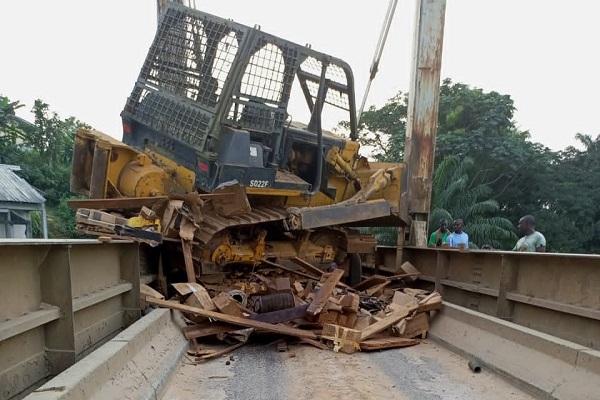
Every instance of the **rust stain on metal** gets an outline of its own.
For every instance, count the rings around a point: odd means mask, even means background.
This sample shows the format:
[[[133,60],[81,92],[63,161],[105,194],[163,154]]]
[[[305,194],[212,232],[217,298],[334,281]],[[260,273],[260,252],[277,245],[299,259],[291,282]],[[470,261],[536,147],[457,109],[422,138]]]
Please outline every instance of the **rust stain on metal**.
[[[408,184],[407,189],[408,202],[407,206],[403,211],[409,214],[428,214],[430,209],[438,114],[440,74],[445,10],[445,0],[423,0],[418,3],[419,11],[415,33],[415,42],[413,72],[413,79],[410,90],[408,126],[407,130],[406,155]]]

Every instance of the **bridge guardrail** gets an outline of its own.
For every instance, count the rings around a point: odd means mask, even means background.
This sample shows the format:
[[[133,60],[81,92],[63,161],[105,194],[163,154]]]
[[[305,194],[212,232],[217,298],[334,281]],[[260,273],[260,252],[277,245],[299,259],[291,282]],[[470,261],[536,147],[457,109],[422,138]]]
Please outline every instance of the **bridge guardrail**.
[[[109,244],[103,244],[97,240],[1,240],[0,245],[0,292],[2,299],[0,310],[0,399],[7,399],[15,396],[48,377],[58,374],[107,341],[120,331],[140,318],[139,292],[140,278],[139,246],[131,242],[114,241]]]
[[[403,247],[403,261],[410,261],[422,274],[420,280],[425,287],[439,291],[448,302],[506,320],[598,350],[600,346],[600,255],[545,253],[531,253],[504,251],[485,251],[481,250],[463,251],[450,249]],[[380,247],[378,257],[386,266],[395,265],[396,247]]]

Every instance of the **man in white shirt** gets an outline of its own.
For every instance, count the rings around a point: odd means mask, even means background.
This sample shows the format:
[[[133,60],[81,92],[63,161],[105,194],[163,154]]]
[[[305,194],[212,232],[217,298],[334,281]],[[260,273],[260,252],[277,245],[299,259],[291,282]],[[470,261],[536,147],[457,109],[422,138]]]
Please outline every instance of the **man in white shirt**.
[[[462,231],[463,227],[464,227],[464,223],[462,219],[456,219],[453,224],[454,232],[447,237],[446,242],[453,248],[464,248],[469,249],[469,241],[468,234]]]
[[[520,238],[513,249],[513,251],[536,252],[545,252],[546,242],[544,235],[539,232],[535,231],[535,218],[531,215],[526,215],[519,220],[518,227],[519,233],[524,236]]]

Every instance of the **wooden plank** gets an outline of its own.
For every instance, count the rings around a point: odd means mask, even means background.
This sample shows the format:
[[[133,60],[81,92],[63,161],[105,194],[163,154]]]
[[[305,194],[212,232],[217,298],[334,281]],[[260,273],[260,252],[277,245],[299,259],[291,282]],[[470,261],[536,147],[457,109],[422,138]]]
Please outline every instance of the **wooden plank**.
[[[338,325],[338,320],[341,315],[341,313],[336,311],[331,310],[330,312],[329,310],[324,312],[319,313],[316,322],[321,325],[332,324]]]
[[[244,313],[249,316],[254,313],[244,307],[232,298],[231,295],[225,292],[221,292],[211,300],[221,313],[226,314],[233,316],[240,317],[245,317]]]
[[[197,283],[187,282],[189,283],[173,283],[172,285],[177,292],[182,296],[188,296],[185,303],[191,306],[200,308],[211,311],[216,311],[217,309],[205,287]]]
[[[372,287],[366,290],[366,294],[370,296],[374,296],[375,295],[381,291],[388,285],[392,282],[388,280],[386,280],[386,281],[382,283]]]
[[[393,304],[403,306],[411,304],[417,304],[419,300],[415,297],[405,293],[401,291],[395,291],[391,304]]]
[[[164,299],[164,296],[159,292],[149,286],[145,284],[141,284],[140,287],[140,294],[145,296],[149,296],[161,299]]]
[[[290,259],[290,260],[306,270],[311,272],[316,275],[319,276],[323,275],[324,271],[307,262],[303,260],[298,257],[294,257]]]
[[[334,346],[332,351],[336,352],[340,351],[347,354],[351,354],[360,349],[361,331],[348,328],[333,324],[328,324],[323,326],[322,339],[333,341]]]
[[[303,298],[304,296],[304,288],[300,282],[299,281],[295,281],[293,285],[293,288],[296,293],[299,296],[297,297]]]
[[[236,349],[246,344],[246,342],[245,341],[233,345],[222,350],[213,352],[212,353],[203,355],[196,358],[196,361],[201,361],[206,360],[217,357],[227,354]]]
[[[299,271],[297,271],[274,262],[267,260],[262,260],[262,263],[282,270],[308,279],[317,280],[321,279],[317,276],[310,275]]]
[[[164,296],[159,292],[149,286],[145,284],[140,284],[140,299],[141,301],[140,306],[142,310],[147,309],[148,305],[144,300],[146,296],[150,296],[155,298],[164,299]]]
[[[79,199],[67,201],[67,205],[72,208],[86,208],[100,210],[119,210],[134,209],[138,210],[145,206],[146,207],[152,207],[157,202],[168,198],[164,196],[158,197],[145,197],[133,198],[127,197],[123,198],[103,199]]]
[[[388,328],[388,327],[397,323],[404,318],[405,318],[412,314],[413,311],[417,309],[418,306],[416,305],[411,305],[405,306],[393,312],[384,318],[369,326],[369,327],[362,331],[361,340],[364,340]]]
[[[391,281],[393,281],[408,278],[417,276],[420,277],[421,275],[420,271],[415,273],[411,273],[403,274],[388,276],[385,278]]]
[[[180,282],[178,283],[173,283],[171,284],[177,293],[182,296],[186,296],[192,293],[195,289],[196,285],[200,286],[199,284],[193,283]]]
[[[193,265],[192,250],[191,251],[192,246],[190,242],[183,239],[181,241],[184,257],[186,273],[187,278],[189,282],[196,283],[196,277],[194,267]]]
[[[265,264],[277,268],[295,275],[303,277],[309,279],[319,281],[320,277],[315,276],[311,275],[292,269],[271,261],[267,260],[261,260]],[[337,282],[335,286],[347,289],[352,289],[347,285],[341,282]]]
[[[419,301],[418,306],[418,311],[421,312],[436,310],[441,309],[442,305],[442,299],[441,295],[437,292],[430,293],[431,294]]]
[[[164,307],[194,314],[241,326],[264,330],[270,332],[310,339],[315,339],[318,337],[312,332],[280,325],[276,325],[258,321],[242,318],[205,310],[195,307],[193,307],[170,301],[150,298],[146,298],[146,302]]]
[[[429,312],[420,312],[415,315],[411,317],[402,320],[398,323],[394,325],[392,331],[395,336],[406,338],[414,338],[418,336],[424,338],[429,330]]]
[[[163,256],[162,251],[160,255],[159,253],[158,268],[158,275],[157,280],[159,289],[163,292],[161,293],[167,294],[168,292],[168,285],[167,280],[164,269],[163,260]]]
[[[219,333],[229,332],[238,330],[241,328],[236,325],[217,322],[207,322],[188,326],[181,328],[185,338],[189,340],[197,338],[215,335]]]
[[[310,304],[307,310],[307,315],[312,317],[316,317],[323,309],[327,303],[329,298],[331,295],[334,288],[341,278],[344,272],[342,269],[335,269],[331,274],[324,283],[316,294],[313,300]]]
[[[378,285],[387,281],[388,279],[387,277],[380,275],[373,275],[353,287],[355,290],[359,291],[363,291],[373,286]]]
[[[387,337],[383,338],[375,338],[360,342],[360,349],[363,351],[370,351],[388,349],[392,348],[405,347],[414,345],[419,344],[419,340],[405,338],[391,337]]]
[[[311,345],[322,350],[329,350],[329,347],[322,343],[316,340],[309,339],[305,338],[300,338],[300,341],[307,344]]]
[[[67,205],[72,208],[86,208],[100,210],[116,210],[139,209],[143,207],[147,207],[151,208],[156,202],[168,199],[166,196],[158,196],[156,197],[128,197],[104,199],[76,199],[67,201]],[[217,194],[201,194],[197,195],[199,199],[208,199],[217,197],[232,196],[228,193],[221,193]]]
[[[345,294],[340,298],[339,303],[342,308],[344,312],[358,312],[360,300],[360,298],[358,294]]]
[[[186,300],[186,304],[195,307],[199,307],[211,311],[215,311],[216,307],[210,296],[208,292],[204,287],[199,284],[187,283],[195,289]]]
[[[430,292],[426,290],[420,289],[408,288],[404,288],[403,290],[405,293],[418,298],[423,298],[427,296]]]
[[[413,282],[417,280],[419,275],[420,275],[420,271],[413,265],[408,261],[406,261],[399,267],[399,271],[397,271],[407,275],[406,280],[410,282]]]

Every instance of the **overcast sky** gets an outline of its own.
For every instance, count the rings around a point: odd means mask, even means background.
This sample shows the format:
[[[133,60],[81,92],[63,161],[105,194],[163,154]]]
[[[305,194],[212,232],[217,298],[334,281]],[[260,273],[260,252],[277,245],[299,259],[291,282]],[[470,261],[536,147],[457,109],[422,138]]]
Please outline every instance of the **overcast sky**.
[[[597,20],[600,3],[592,0],[549,1],[521,0],[448,0],[441,77],[484,89],[511,95],[518,110],[514,118],[520,127],[530,131],[533,139],[555,150],[574,144],[574,133],[599,134],[600,57],[596,48],[600,30]],[[121,138],[120,113],[133,86],[156,29],[156,0],[53,0],[30,0],[26,1],[3,1],[0,28],[2,43],[0,66],[0,93],[27,106],[18,114],[27,119],[33,118],[28,112],[36,98],[41,98],[63,117],[74,116],[115,137]],[[389,0],[312,0],[294,1],[268,0],[196,0],[196,8],[252,26],[258,23],[262,30],[301,44],[310,43],[313,48],[346,60],[353,67],[357,88],[357,101],[360,105],[374,50]],[[415,0],[400,0],[377,77],[367,103],[379,106],[399,91],[406,91],[408,86],[414,17]],[[328,120],[330,126],[338,121]]]

